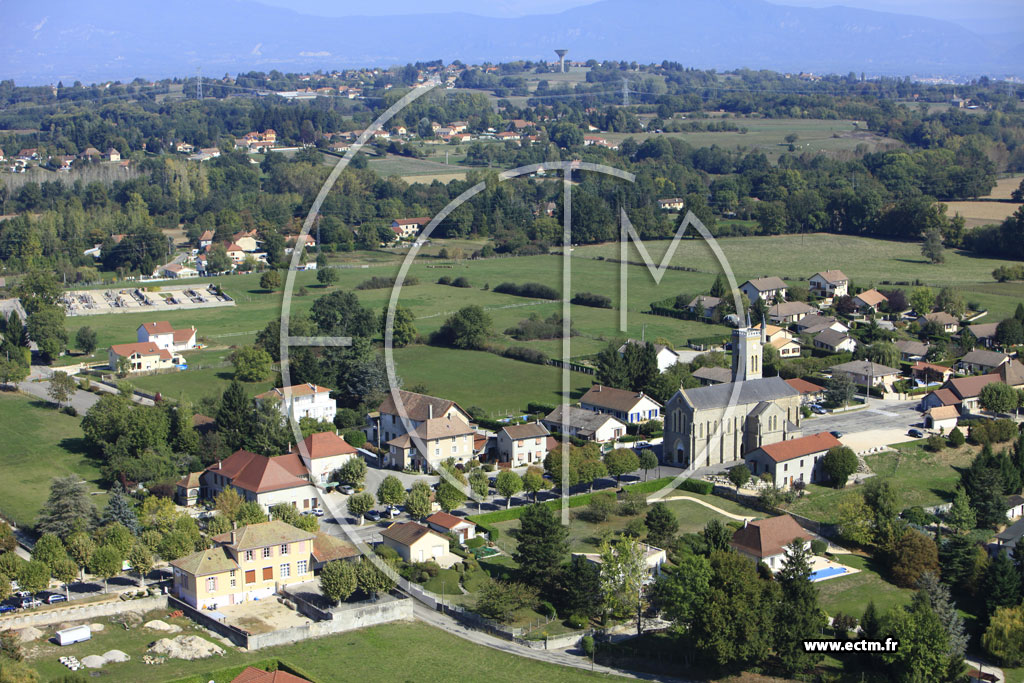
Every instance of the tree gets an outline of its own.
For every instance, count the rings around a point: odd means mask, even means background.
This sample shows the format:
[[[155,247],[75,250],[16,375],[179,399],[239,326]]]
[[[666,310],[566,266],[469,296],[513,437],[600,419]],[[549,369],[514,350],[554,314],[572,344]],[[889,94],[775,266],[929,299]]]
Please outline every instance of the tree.
[[[251,421],[252,405],[242,385],[237,379],[233,379],[228,388],[224,391],[216,418],[218,430],[225,442],[232,451],[241,448],[246,439]]]
[[[925,233],[925,237],[921,249],[921,253],[931,264],[939,264],[944,262],[945,258],[941,232],[937,229],[930,229]]]
[[[353,457],[348,460],[337,470],[333,476],[334,479],[342,483],[348,484],[354,487],[361,486],[368,470],[365,460],[361,457]]]
[[[957,448],[961,446],[965,443],[965,438],[962,431],[958,427],[954,427],[949,434],[949,443],[951,447]]]
[[[326,564],[321,571],[319,582],[321,591],[334,605],[346,599],[355,591],[358,586],[356,563],[336,560]]]
[[[406,492],[404,487],[399,479],[393,475],[387,475],[379,485],[376,492],[377,501],[382,505],[391,506],[397,506],[402,504],[405,500],[406,496]]]
[[[949,525],[959,532],[968,531],[976,527],[976,516],[974,511],[970,506],[969,499],[965,490],[962,486],[957,486],[951,506],[946,515]]]
[[[925,315],[932,312],[935,300],[933,292],[928,287],[920,287],[913,290],[909,298],[910,307],[919,315]]]
[[[347,502],[347,510],[350,515],[358,518],[360,527],[364,522],[364,517],[367,512],[373,508],[374,504],[373,496],[366,492],[362,493],[357,493],[350,496]]]
[[[730,482],[735,486],[737,491],[745,485],[749,480],[751,476],[750,471],[746,465],[739,465],[729,469],[727,475]]]
[[[648,471],[659,466],[659,462],[657,456],[649,447],[641,450],[638,456],[638,464],[639,468],[644,470],[644,480],[647,481]]]
[[[104,510],[101,520],[103,524],[118,522],[134,535],[138,535],[140,528],[134,505],[122,486],[120,482],[115,482],[111,489],[106,508]]]
[[[17,573],[17,580],[20,588],[33,594],[40,592],[48,587],[51,575],[50,567],[46,563],[39,560],[31,560],[21,564]]]
[[[545,488],[545,483],[542,472],[531,466],[523,476],[523,490],[532,495],[535,504],[537,500],[537,493],[541,490]]]
[[[257,501],[245,501],[239,507],[235,520],[238,526],[242,527],[254,524],[262,523],[268,521],[267,515]]]
[[[18,362],[15,358],[8,359],[5,357],[0,356],[0,385],[4,385],[9,386],[21,382],[30,374],[30,370],[29,366]]]
[[[716,518],[708,521],[701,533],[709,549],[713,551],[715,550],[726,551],[730,550],[730,543],[733,534],[731,529],[718,519]]]
[[[43,563],[52,570],[52,567],[60,560],[66,557],[67,555],[64,545],[58,537],[51,533],[45,533],[40,536],[32,550],[32,559]]]
[[[144,585],[145,578],[153,568],[153,555],[152,551],[140,542],[134,542],[126,555],[126,559],[132,570],[138,577],[140,587]]]
[[[842,538],[849,542],[862,546],[870,545],[873,537],[872,528],[872,512],[861,495],[843,497],[837,506],[836,513],[839,531]]]
[[[998,607],[992,616],[982,638],[982,646],[1002,664],[1009,667],[1016,667],[1024,663],[1024,605],[1009,607]]]
[[[606,347],[599,352],[596,359],[596,379],[599,384],[615,388],[626,389],[631,384],[623,356],[618,353],[618,346],[611,342]]]
[[[538,588],[522,583],[497,580],[488,580],[477,590],[477,597],[476,610],[483,616],[507,623],[518,609],[531,608],[536,605],[538,597]]]
[[[668,548],[674,545],[675,536],[678,531],[679,525],[677,518],[669,507],[660,501],[650,507],[645,517],[645,521],[648,531],[647,541],[652,545],[661,548]]]
[[[470,474],[468,478],[470,488],[477,500],[478,510],[480,513],[482,501],[486,499],[490,489],[490,481],[486,473],[479,469],[474,469]]]
[[[415,325],[415,317],[411,310],[400,304],[396,304],[392,333],[392,347],[399,348],[404,347],[416,341],[418,334]],[[381,316],[381,333],[382,337],[386,335],[387,311],[386,306]]]
[[[58,408],[69,401],[77,389],[77,384],[73,378],[65,372],[61,371],[55,371],[50,378],[47,393],[50,398],[57,404]]]
[[[899,586],[909,588],[915,587],[925,572],[939,573],[938,551],[937,547],[932,539],[913,529],[906,529],[896,545],[890,570],[894,581]]]
[[[983,622],[991,617],[999,607],[1012,607],[1020,603],[1021,597],[1021,578],[1005,550],[1000,550],[998,554],[990,563],[982,583],[982,595],[984,599]]]
[[[981,406],[988,411],[999,413],[1007,413],[1015,411],[1018,406],[1018,396],[1016,390],[1003,382],[991,382],[983,387],[979,397]]]
[[[596,481],[609,475],[606,465],[600,460],[596,458],[586,458],[578,462],[576,469],[578,476],[578,483],[583,483],[588,484],[590,492],[593,492],[593,486]]]
[[[803,539],[797,538],[789,544],[782,568],[777,576],[785,609],[778,612],[775,625],[776,643],[776,653],[787,673],[792,674],[810,669],[819,658],[816,654],[803,651],[803,642],[817,636],[826,623],[825,617],[819,607],[817,589],[810,579],[811,574],[810,553]]]
[[[91,536],[84,531],[79,531],[70,535],[65,543],[66,548],[68,555],[78,567],[81,572],[89,565],[92,555],[96,548],[96,545]]]
[[[225,517],[233,523],[237,518],[244,500],[234,487],[229,487],[221,490],[214,498],[214,507]]]
[[[560,594],[564,602],[565,609],[569,614],[590,617],[598,616],[603,608],[604,604],[601,596],[600,571],[597,565],[581,555],[574,555],[565,569],[562,573]]]
[[[369,595],[375,599],[381,593],[386,593],[392,590],[396,585],[393,578],[381,570],[370,560],[366,558],[362,558],[356,567],[357,577],[357,584],[360,590]]]
[[[10,525],[5,520],[0,520],[0,553],[12,551],[18,546],[17,540]]]
[[[108,545],[116,548],[122,557],[126,556],[135,540],[132,535],[124,526],[116,522],[110,524],[100,528],[97,533],[97,542],[101,545]],[[192,521],[186,516],[186,521]]]
[[[449,317],[438,332],[438,339],[443,344],[461,349],[483,349],[491,331],[492,319],[480,306],[472,305],[461,309]]]
[[[40,511],[36,527],[40,533],[51,533],[59,537],[66,537],[80,528],[90,529],[95,523],[96,512],[83,481],[76,474],[52,480],[49,498]]]
[[[669,574],[662,574],[651,589],[651,601],[664,617],[673,621],[676,630],[684,634],[689,632],[691,623],[706,603],[711,590],[712,570],[709,560],[704,555],[684,554],[677,563],[677,570]]]
[[[240,381],[249,382],[256,382],[263,381],[271,373],[273,360],[267,352],[255,346],[246,345],[238,348],[231,355],[231,360],[235,368],[235,378]]]
[[[442,479],[439,484],[435,494],[435,500],[444,512],[450,512],[461,506],[465,502],[466,497],[462,490],[451,483],[446,479]]]
[[[1024,324],[1014,318],[1008,318],[998,323],[995,334],[995,339],[997,343],[1005,347],[1015,345],[1024,344]]]
[[[516,494],[523,490],[523,479],[515,472],[511,470],[502,470],[497,476],[495,482],[495,488],[500,495],[506,498],[506,509],[510,508],[512,497]]]
[[[831,447],[822,460],[822,467],[831,479],[834,487],[839,488],[845,487],[849,476],[856,472],[859,464],[855,453],[851,448],[844,446]]]
[[[31,339],[36,342],[40,353],[47,362],[51,362],[59,356],[67,346],[68,336],[65,327],[65,314],[63,308],[55,306],[48,306],[28,315],[27,328]]]
[[[959,290],[947,286],[942,288],[937,296],[935,304],[940,310],[944,311],[957,318],[961,318],[966,314],[967,308],[965,300]]]
[[[282,279],[279,271],[275,269],[271,269],[262,274],[260,281],[260,287],[265,290],[270,291],[274,291],[280,288],[282,284]]]
[[[90,558],[89,572],[103,579],[104,583],[104,592],[106,592],[107,581],[120,573],[123,564],[124,558],[117,548],[109,545],[104,545],[97,548]]]
[[[69,584],[75,579],[78,574],[79,569],[75,562],[69,557],[65,555],[54,563],[51,567],[51,575],[65,587],[65,597],[69,597]]]
[[[624,448],[614,448],[606,454],[603,459],[609,475],[615,476],[617,482],[621,482],[621,475],[636,471],[639,467],[638,457],[632,449]]]
[[[630,536],[625,536],[613,546],[605,539],[599,550],[601,560],[600,573],[600,585],[605,608],[613,615],[621,617],[634,613],[638,618],[637,628],[638,636],[642,633],[641,615],[643,610],[643,583],[647,573],[645,552],[638,540]]]
[[[536,503],[525,508],[520,517],[520,528],[517,534],[517,547],[514,557],[519,566],[519,573],[527,584],[542,588],[550,586],[557,569],[569,556],[568,529],[559,522],[554,513],[548,506]]]
[[[929,606],[945,629],[948,637],[949,648],[947,652],[951,666],[951,673],[954,679],[962,666],[963,657],[966,651],[969,640],[965,630],[964,620],[952,598],[949,587],[940,581],[937,575],[929,573],[924,573],[919,581],[918,591],[913,600],[927,600]]]
[[[956,677],[950,678],[949,637],[941,621],[925,600],[914,600],[910,605],[895,608],[886,615],[881,626],[881,632],[899,642],[899,647],[893,652],[886,652],[881,655],[888,680],[909,683],[916,681],[956,681]]]
[[[431,494],[429,485],[423,481],[416,481],[411,488],[406,498],[405,509],[410,518],[415,519],[422,519],[430,515],[431,509],[430,493]]]
[[[90,326],[83,326],[78,329],[75,336],[75,342],[78,349],[86,355],[90,354],[95,350],[97,342],[97,334]]]
[[[856,392],[856,387],[851,377],[847,373],[836,372],[827,380],[826,385],[825,400],[829,405],[838,407],[847,405],[853,398]]]
[[[316,279],[322,286],[327,287],[334,284],[338,279],[338,271],[329,267],[320,268],[318,264]]]

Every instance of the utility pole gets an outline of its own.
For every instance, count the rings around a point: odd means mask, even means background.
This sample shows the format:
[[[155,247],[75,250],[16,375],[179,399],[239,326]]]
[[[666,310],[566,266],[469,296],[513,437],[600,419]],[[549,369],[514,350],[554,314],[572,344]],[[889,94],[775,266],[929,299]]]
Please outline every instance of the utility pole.
[[[623,78],[622,81],[622,88],[623,106],[630,106],[629,93],[629,87],[627,79]]]

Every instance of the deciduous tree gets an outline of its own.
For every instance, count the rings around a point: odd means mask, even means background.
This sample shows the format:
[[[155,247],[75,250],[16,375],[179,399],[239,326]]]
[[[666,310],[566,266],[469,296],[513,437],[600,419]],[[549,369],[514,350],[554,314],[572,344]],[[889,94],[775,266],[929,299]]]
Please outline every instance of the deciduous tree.
[[[523,490],[523,480],[518,473],[511,470],[503,470],[496,476],[495,486],[498,493],[506,498],[506,510],[510,507],[511,501],[513,496]]]
[[[319,582],[321,591],[334,605],[346,599],[358,588],[357,571],[357,565],[351,562],[335,560],[326,564],[321,571]]]

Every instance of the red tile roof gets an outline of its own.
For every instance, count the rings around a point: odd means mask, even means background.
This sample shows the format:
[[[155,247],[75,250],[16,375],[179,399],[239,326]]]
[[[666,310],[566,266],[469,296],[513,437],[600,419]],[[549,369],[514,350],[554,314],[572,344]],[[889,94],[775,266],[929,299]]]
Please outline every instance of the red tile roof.
[[[302,384],[298,385],[293,385],[287,388],[275,388],[263,393],[256,395],[257,399],[272,397],[284,400],[286,389],[289,389],[291,397],[305,396],[320,393],[331,392],[328,388],[313,384]]]
[[[955,405],[960,403],[961,401],[954,393],[954,392],[947,388],[941,388],[930,393],[938,398],[943,405]]]
[[[162,360],[169,360],[172,358],[171,354],[168,350],[159,348],[154,342],[135,342],[137,343],[117,344],[110,347],[114,354],[121,357],[129,357],[136,353],[142,356],[158,355]]]
[[[282,670],[266,671],[251,666],[247,666],[239,675],[232,679],[231,683],[309,683],[308,679],[303,678]]]
[[[780,554],[787,545],[797,538],[809,540],[813,535],[801,527],[792,516],[786,514],[775,517],[751,522],[736,531],[730,544],[736,549],[745,551],[759,558],[764,558]]]
[[[141,325],[150,335],[157,334],[166,334],[173,333],[174,329],[170,322],[166,321],[154,321],[156,322],[145,323]]]
[[[433,514],[426,518],[425,522],[432,524],[448,529],[453,529],[461,525],[466,524],[475,524],[463,518],[441,511]]]
[[[389,538],[402,545],[409,546],[427,535],[431,534],[448,541],[447,537],[431,529],[416,522],[395,523],[382,531],[381,536]]]
[[[173,341],[176,343],[182,343],[190,341],[195,336],[196,332],[195,328],[188,328],[184,329],[173,330]]]
[[[282,456],[272,458],[243,450],[238,450],[222,461],[209,466],[206,470],[228,478],[234,486],[256,493],[261,493],[307,485],[310,483],[298,477],[297,472],[305,473],[305,467],[300,471],[293,460],[298,460],[297,456]]]
[[[305,451],[311,459],[315,459],[347,454],[355,454],[357,450],[334,432],[319,432],[312,435],[303,440]],[[297,445],[294,452],[303,453]]]
[[[989,384],[994,382],[998,382],[1002,380],[1001,376],[995,373],[951,379],[946,385],[961,399],[972,398],[980,395],[982,389]]]
[[[811,435],[761,446],[760,450],[766,453],[773,461],[777,463],[819,452],[826,451],[833,447],[842,446],[841,442],[834,436],[826,431]]]
[[[784,380],[785,382],[802,394],[824,392],[824,387],[818,385],[808,381],[798,378]]]

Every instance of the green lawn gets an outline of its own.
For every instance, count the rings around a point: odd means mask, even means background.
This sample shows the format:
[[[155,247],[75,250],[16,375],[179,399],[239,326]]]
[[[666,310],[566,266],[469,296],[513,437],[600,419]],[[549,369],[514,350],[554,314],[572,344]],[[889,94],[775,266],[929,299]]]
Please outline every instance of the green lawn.
[[[168,681],[189,677],[206,682],[227,683],[231,678],[210,677],[211,672],[274,658],[280,659],[304,671],[320,683],[338,680],[392,680],[443,681],[522,680],[571,681],[604,679],[608,677],[580,670],[561,667],[509,654],[472,643],[418,622],[389,624],[251,652],[243,652],[228,646],[223,657],[194,661],[168,660],[162,665],[147,665],[142,662],[144,652],[161,634],[141,627],[126,631],[103,617],[106,628],[88,641],[61,648],[46,641],[35,641],[27,663],[37,669],[44,680],[54,680],[68,673],[57,657],[70,655],[79,658],[117,648],[131,655],[131,662],[107,665],[103,670],[112,681]],[[160,619],[183,626],[183,633],[205,637],[205,633],[185,618],[172,619],[162,610],[146,614],[146,619]]]
[[[915,445],[900,446],[895,452],[866,456],[865,460],[877,476],[885,478],[892,482],[898,494],[898,505],[900,509],[916,506],[930,506],[949,501],[960,476],[955,468],[968,466],[978,449],[969,445],[956,449],[947,449],[935,454],[927,452]],[[808,494],[787,507],[794,512],[820,521],[835,522],[835,510],[841,500],[859,494],[859,487],[851,486],[840,490],[810,484],[807,488]]]
[[[163,397],[176,399],[182,396],[194,400],[204,395],[216,393],[217,389],[234,378],[234,369],[229,359],[232,351],[225,349],[201,351],[185,354],[189,369],[185,371],[177,371],[129,378],[128,381],[140,390],[149,393],[160,393]],[[243,383],[244,388],[250,396],[269,390],[274,384],[271,378],[264,381]]]
[[[858,573],[829,579],[815,583],[819,593],[821,608],[832,616],[839,612],[860,618],[869,602],[873,600],[881,614],[895,607],[909,603],[915,591],[900,588],[886,581],[880,574],[875,560],[856,555],[840,554],[832,558],[841,564],[859,569]]]
[[[4,478],[4,491],[0,498],[0,512],[19,525],[31,525],[48,496],[52,478],[74,474],[84,479],[91,490],[96,490],[100,474],[97,464],[84,455],[85,446],[80,426],[81,418],[66,416],[38,399],[8,392],[0,392],[0,424],[5,425],[3,442],[0,446],[0,470]],[[100,508],[104,504],[105,496],[95,496],[93,500]]]

